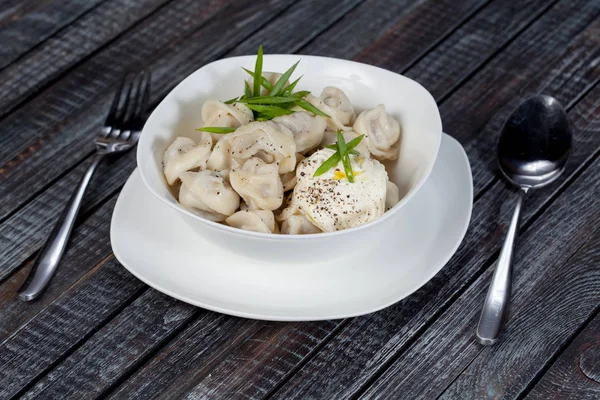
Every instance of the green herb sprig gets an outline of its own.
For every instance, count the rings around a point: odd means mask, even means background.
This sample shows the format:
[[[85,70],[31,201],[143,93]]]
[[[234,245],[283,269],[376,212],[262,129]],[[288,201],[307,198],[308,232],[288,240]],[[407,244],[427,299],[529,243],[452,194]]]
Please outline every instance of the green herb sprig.
[[[245,80],[244,93],[242,96],[231,99],[224,102],[226,104],[242,103],[252,110],[256,121],[264,121],[272,119],[276,117],[293,113],[290,109],[297,106],[314,114],[326,117],[330,117],[304,99],[311,92],[307,91],[293,91],[302,77],[298,78],[288,85],[286,85],[297,66],[300,61],[297,62],[281,75],[275,84],[271,84],[263,75],[263,48],[259,45],[254,71],[243,68],[253,79],[253,83],[252,88]],[[236,130],[233,128],[211,127],[203,127],[196,130],[214,133],[230,133]],[[261,95],[261,87],[268,91],[267,95]]]
[[[349,156],[351,154],[359,154],[358,151],[354,150],[356,146],[358,146],[364,137],[364,135],[359,136],[346,143],[341,130],[337,130],[337,136],[338,142],[334,145],[325,146],[326,148],[336,150],[336,152],[331,156],[317,169],[313,175],[315,177],[320,176],[342,161],[346,176],[350,183],[354,183],[354,175]]]

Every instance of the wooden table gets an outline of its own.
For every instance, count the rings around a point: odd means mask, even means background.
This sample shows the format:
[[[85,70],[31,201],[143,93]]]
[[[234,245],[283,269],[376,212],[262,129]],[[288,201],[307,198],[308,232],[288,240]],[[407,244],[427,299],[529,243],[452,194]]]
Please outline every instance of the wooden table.
[[[600,391],[600,0],[364,0],[310,1],[276,0],[265,2],[242,0],[0,0],[0,342],[0,398],[84,399],[100,397],[128,398],[216,398],[338,399],[359,398],[405,399],[420,398],[482,399],[486,398],[599,399]],[[51,286],[39,300],[24,304],[14,296],[87,164],[94,148],[91,139],[102,122],[122,72],[147,67],[153,72],[153,105],[181,80],[202,65],[219,58],[254,53],[261,42],[268,53],[304,53],[351,59],[399,72],[423,84],[438,101],[445,131],[460,141],[468,152],[473,171],[475,201],[470,229],[458,252],[437,276],[412,296],[382,311],[358,318],[310,323],[275,323],[235,318],[193,307],[153,290],[129,274],[112,256],[109,238],[110,218],[118,193],[135,166],[134,151],[103,165],[88,194],[69,249]],[[510,318],[501,342],[492,347],[480,346],[473,333],[515,200],[515,192],[498,176],[494,150],[503,121],[519,102],[536,93],[552,94],[566,106],[574,133],[574,150],[562,179],[527,198],[517,255]]]

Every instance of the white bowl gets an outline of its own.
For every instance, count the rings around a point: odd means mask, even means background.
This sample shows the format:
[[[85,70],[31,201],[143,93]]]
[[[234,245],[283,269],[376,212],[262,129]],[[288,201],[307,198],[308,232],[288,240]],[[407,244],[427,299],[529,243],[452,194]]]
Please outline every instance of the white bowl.
[[[401,75],[376,67],[350,61],[322,57],[295,55],[265,55],[263,71],[283,72],[300,58],[294,77],[304,75],[295,90],[309,90],[317,96],[325,86],[339,87],[347,94],[357,112],[383,103],[387,111],[398,120],[402,129],[400,153],[397,161],[385,163],[391,180],[399,186],[402,198],[398,204],[375,221],[353,228],[336,232],[307,235],[280,235],[249,232],[207,220],[182,207],[169,189],[162,171],[162,158],[167,146],[178,136],[197,137],[198,133],[194,129],[201,126],[200,110],[205,100],[212,99],[227,100],[243,93],[243,82],[248,76],[241,68],[254,69],[255,56],[234,57],[213,62],[195,71],[172,90],[155,109],[144,126],[137,148],[137,163],[144,184],[155,196],[174,209],[200,234],[236,253],[270,262],[305,262],[324,261],[343,255],[347,256],[385,235],[394,234],[394,226],[402,223],[402,210],[422,186],[432,169],[441,143],[442,127],[438,107],[429,92],[416,82]]]

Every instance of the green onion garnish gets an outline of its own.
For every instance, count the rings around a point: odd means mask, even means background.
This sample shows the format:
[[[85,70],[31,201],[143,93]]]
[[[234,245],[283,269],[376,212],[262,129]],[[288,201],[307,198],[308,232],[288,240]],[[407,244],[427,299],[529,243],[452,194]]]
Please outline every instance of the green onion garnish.
[[[260,95],[261,82],[263,79],[262,75],[263,59],[263,49],[261,44],[259,47],[255,65],[254,76],[254,80],[253,95]]]
[[[249,98],[253,97],[251,88],[250,87],[247,81],[244,81],[245,86],[244,91],[245,98]]]
[[[325,145],[324,148],[325,148],[338,151],[337,150],[338,148],[337,144],[332,144],[334,145]],[[349,154],[356,155],[360,155],[360,153],[356,150],[352,148],[352,150],[348,145],[348,150]]]
[[[347,178],[350,183],[354,183],[354,176],[349,156],[346,142],[340,130],[339,129],[337,133],[338,143],[338,151],[340,154],[341,159]]]
[[[236,128],[226,127],[204,127],[200,128],[195,129],[198,131],[202,131],[212,133],[221,134],[225,134],[233,132],[237,129]]]
[[[278,80],[273,87],[273,89],[269,94],[269,96],[278,96],[283,89],[284,86],[289,79],[291,75],[294,71],[300,61],[298,61],[284,73],[282,75]]]
[[[266,104],[266,105],[270,104],[293,103],[297,102],[299,100],[295,97],[278,97],[263,96],[259,97],[247,98],[244,102],[248,104]]]
[[[339,163],[340,159],[340,153],[336,151],[333,155],[328,158],[315,172],[312,177],[315,177],[320,176]]]
[[[271,83],[266,79],[263,77],[262,81],[261,79],[261,84],[265,89],[269,90],[269,91],[273,89],[273,87]],[[242,69],[246,72],[254,79],[255,75],[254,72],[242,67]],[[251,97],[253,96],[248,96]]]
[[[326,117],[330,116],[326,114],[317,108],[307,101],[305,100],[300,99],[296,104],[300,107],[304,109],[313,113],[314,114]]]
[[[349,158],[349,154],[357,155],[361,153],[353,149],[363,140],[364,135],[361,135],[346,143],[342,135],[342,130],[337,130],[338,139],[338,143],[334,145],[327,145],[323,147],[337,151],[329,158],[317,169],[313,175],[315,177],[323,174],[336,165],[341,160],[342,160],[348,181],[352,183],[354,182],[354,177]],[[344,159],[343,154],[345,154],[346,162]],[[342,150],[339,148],[342,147]]]
[[[288,115],[293,113],[293,111],[279,107],[270,105],[250,104],[246,104],[250,109],[259,113],[263,115],[256,116],[259,117],[267,118],[271,119],[278,116]]]

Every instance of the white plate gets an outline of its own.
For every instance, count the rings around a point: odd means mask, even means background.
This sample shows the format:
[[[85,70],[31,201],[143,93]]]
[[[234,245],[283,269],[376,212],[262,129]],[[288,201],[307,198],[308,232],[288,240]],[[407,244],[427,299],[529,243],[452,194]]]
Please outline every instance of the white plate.
[[[137,170],[129,178],[118,199],[111,222],[111,242],[115,256],[131,273],[147,284],[164,293],[191,304],[215,311],[242,317],[269,320],[292,321],[333,319],[361,315],[382,309],[408,296],[429,281],[446,263],[454,253],[465,235],[471,214],[473,192],[471,171],[465,152],[457,141],[444,134],[438,158],[428,180],[412,201],[406,205],[404,224],[397,227],[396,233],[377,243],[364,243],[364,250],[350,257],[343,257],[330,262],[306,264],[299,263],[281,264],[261,262],[235,254],[194,233],[181,214],[164,204],[146,189]],[[300,253],[289,257],[303,257]]]

